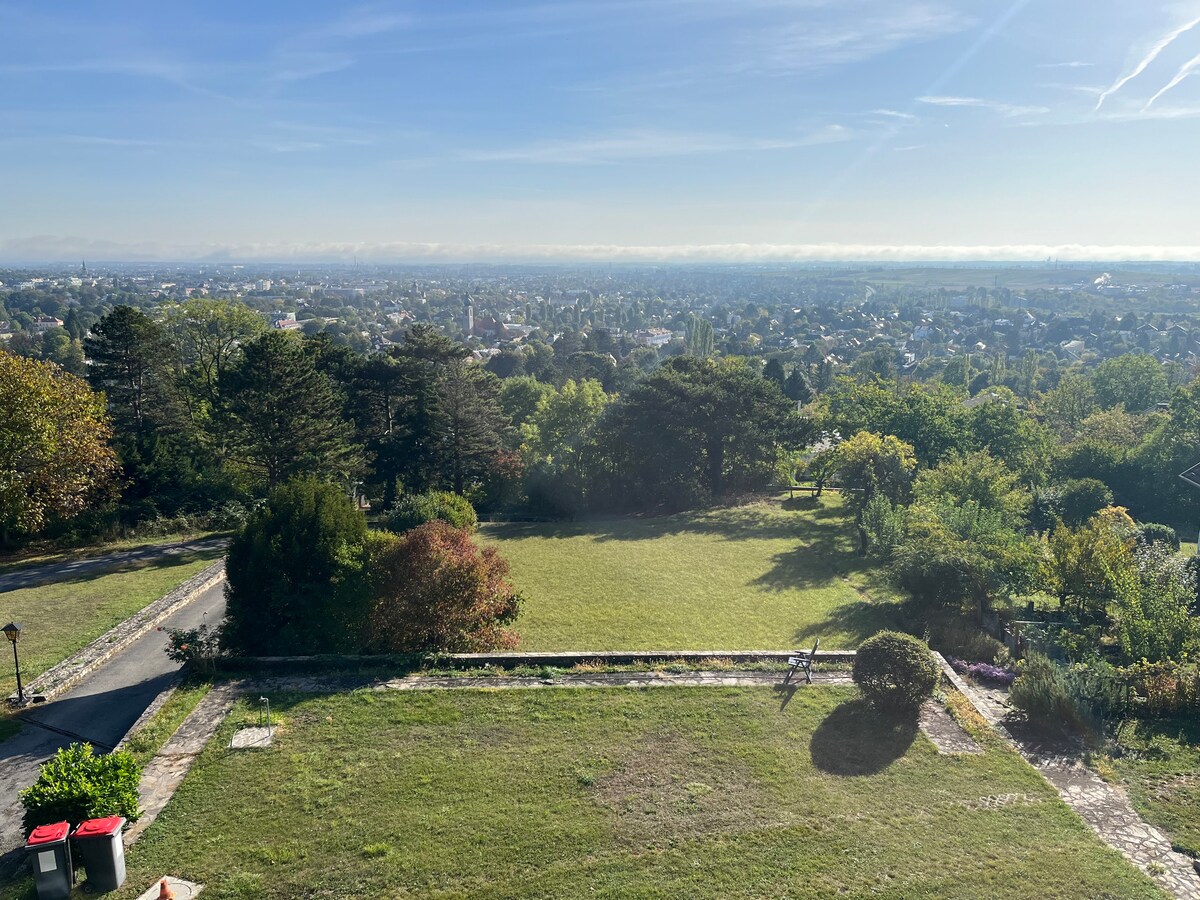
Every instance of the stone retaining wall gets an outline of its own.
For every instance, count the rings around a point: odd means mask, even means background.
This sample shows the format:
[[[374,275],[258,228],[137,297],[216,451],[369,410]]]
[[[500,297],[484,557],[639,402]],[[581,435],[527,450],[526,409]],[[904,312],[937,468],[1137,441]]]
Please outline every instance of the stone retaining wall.
[[[729,650],[595,651],[571,650],[571,651],[471,653],[418,655],[328,655],[261,657],[236,657],[224,661],[230,668],[254,670],[282,670],[297,669],[312,670],[394,665],[429,668],[472,669],[489,667],[512,668],[520,666],[569,668],[581,664],[633,665],[669,662],[698,663],[726,660],[736,663],[771,662],[784,663],[799,650]],[[856,652],[851,650],[818,651],[815,658],[818,663],[851,664]]]

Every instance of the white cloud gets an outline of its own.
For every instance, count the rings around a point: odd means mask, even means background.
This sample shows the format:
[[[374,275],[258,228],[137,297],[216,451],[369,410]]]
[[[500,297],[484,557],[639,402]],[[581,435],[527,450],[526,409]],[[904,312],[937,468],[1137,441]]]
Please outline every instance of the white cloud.
[[[1045,114],[1051,111],[1048,107],[1031,105],[1020,105],[998,102],[975,97],[933,95],[917,97],[918,102],[932,105],[948,107],[966,107],[988,109],[1008,117]]]
[[[1149,109],[1157,100],[1177,86],[1184,80],[1195,72],[1200,65],[1200,55],[1197,55],[1185,62],[1170,81],[1150,98],[1145,105],[1145,109]]]
[[[913,114],[885,108],[873,109],[871,114],[906,120],[915,120],[916,116]]]
[[[1130,81],[1142,73],[1158,56],[1165,49],[1179,37],[1200,24],[1199,16],[1169,31],[1156,40],[1133,68],[1126,74],[1120,77],[1108,88],[1100,94],[1095,109],[1099,110],[1106,99],[1114,94]]]
[[[1075,60],[1055,63],[1047,63],[1039,64],[1036,68],[1073,68],[1092,67],[1094,63]]]
[[[737,152],[782,150],[846,140],[852,136],[850,130],[844,126],[832,124],[802,136],[758,139],[716,134],[642,130],[578,139],[558,139],[510,148],[464,151],[459,155],[467,161],[567,164],[599,164],[621,160]]]
[[[353,242],[166,245],[153,242],[114,242],[42,235],[28,238],[0,240],[0,261],[23,262],[73,261],[82,258],[112,261],[166,260],[330,261],[417,262],[505,261],[510,262],[584,261],[697,263],[861,261],[888,262],[1037,262],[1051,257],[1066,261],[1165,261],[1200,262],[1200,246],[1041,244],[967,245],[850,244],[840,243],[802,244],[731,243],[678,245],[562,244],[464,244],[405,242]]]

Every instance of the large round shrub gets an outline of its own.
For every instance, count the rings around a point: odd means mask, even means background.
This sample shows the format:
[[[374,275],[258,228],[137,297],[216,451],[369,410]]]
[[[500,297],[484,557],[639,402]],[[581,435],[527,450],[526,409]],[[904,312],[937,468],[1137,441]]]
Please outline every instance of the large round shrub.
[[[388,528],[398,534],[432,521],[443,521],[456,528],[472,531],[477,527],[477,515],[471,503],[465,498],[451,492],[431,491],[426,493],[406,494],[399,497],[387,519]]]
[[[508,563],[492,548],[479,549],[467,531],[436,520],[368,545],[367,574],[372,586],[372,607],[368,619],[368,649],[377,652],[400,653],[437,651],[478,652],[514,648],[519,640],[507,626],[517,617],[521,599],[508,579]]]
[[[1082,525],[1102,509],[1113,504],[1113,492],[1100,480],[1093,478],[1082,478],[1065,481],[1061,486],[1058,502],[1063,520],[1067,524],[1073,526]]]
[[[931,696],[938,683],[940,669],[929,648],[924,642],[910,635],[885,630],[866,640],[858,649],[853,667],[853,679],[867,701],[880,709],[913,710]]]

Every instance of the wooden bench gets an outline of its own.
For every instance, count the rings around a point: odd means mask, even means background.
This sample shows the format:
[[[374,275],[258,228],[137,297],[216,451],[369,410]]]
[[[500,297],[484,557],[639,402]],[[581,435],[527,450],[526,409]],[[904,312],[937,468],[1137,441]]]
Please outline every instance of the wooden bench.
[[[802,670],[806,677],[806,683],[811,684],[812,680],[811,674],[811,670],[820,641],[817,638],[811,651],[806,654],[802,652],[800,654],[788,658],[788,664],[790,667],[784,681],[785,685],[789,683],[791,678],[798,670]]]
[[[813,485],[789,485],[789,492],[790,498],[794,498],[796,492],[807,492],[809,496],[817,496],[822,489],[823,488]]]

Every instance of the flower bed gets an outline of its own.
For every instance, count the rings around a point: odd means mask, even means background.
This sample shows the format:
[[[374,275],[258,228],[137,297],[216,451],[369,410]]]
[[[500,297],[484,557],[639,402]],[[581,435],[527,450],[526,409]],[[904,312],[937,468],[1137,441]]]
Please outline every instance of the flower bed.
[[[1016,676],[1016,672],[1008,668],[982,662],[970,663],[960,659],[950,658],[948,661],[953,669],[960,674],[971,677],[979,681],[1006,686],[1011,686]]]

